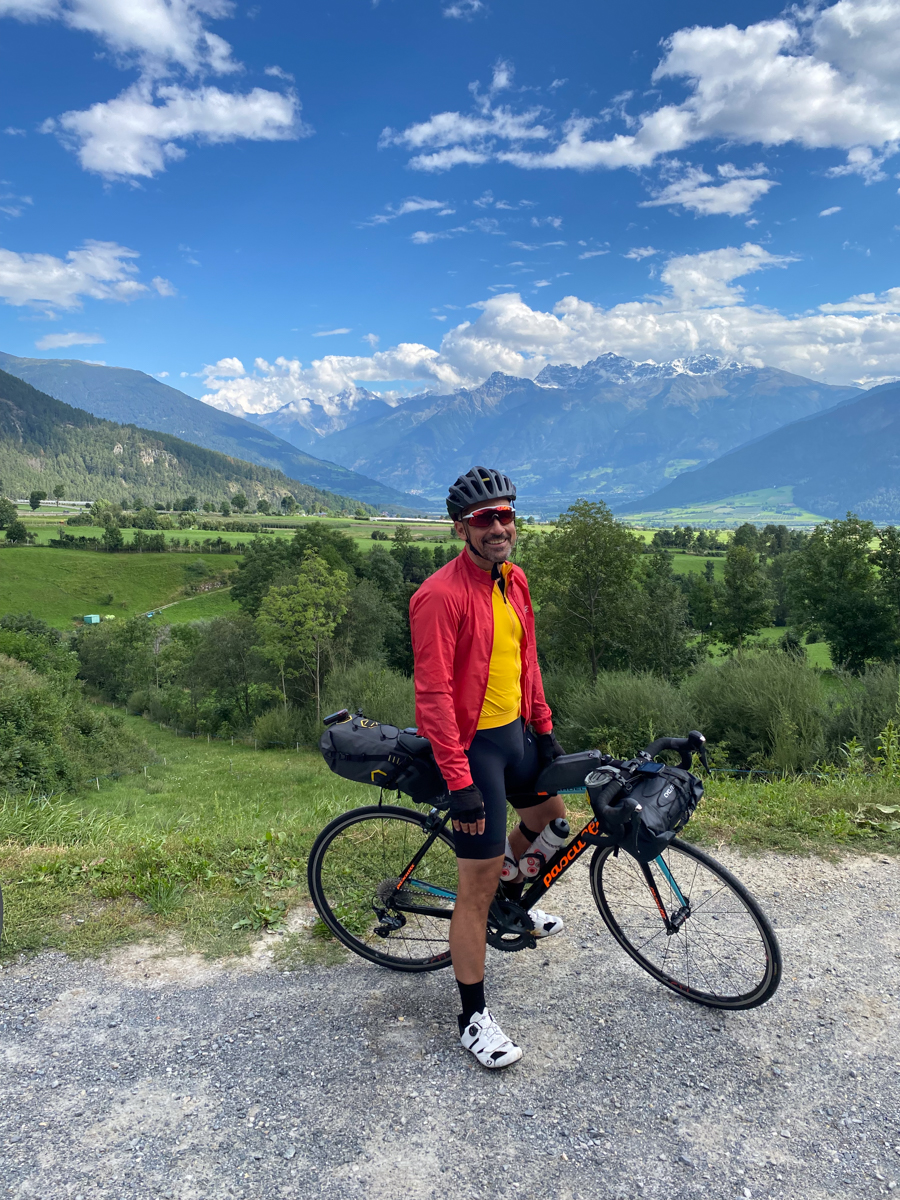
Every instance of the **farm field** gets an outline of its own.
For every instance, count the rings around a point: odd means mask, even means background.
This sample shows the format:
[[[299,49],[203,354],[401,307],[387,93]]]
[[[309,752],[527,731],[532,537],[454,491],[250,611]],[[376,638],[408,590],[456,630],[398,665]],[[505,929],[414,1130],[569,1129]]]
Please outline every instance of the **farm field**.
[[[682,508],[628,514],[629,523],[654,528],[670,528],[674,525],[691,525],[695,528],[714,529],[734,528],[746,522],[758,524],[784,524],[791,528],[810,529],[826,519],[799,508],[793,502],[793,487],[785,486],[736,495],[713,502]]]
[[[36,546],[0,550],[0,613],[30,611],[56,628],[70,628],[74,617],[89,613],[108,614],[125,617],[154,608],[177,598],[185,582],[185,566],[201,557],[213,573],[237,561],[236,557],[219,555],[135,554],[121,555],[52,549]],[[113,597],[112,603],[102,603],[111,592]],[[212,607],[214,598],[210,596],[208,602]]]

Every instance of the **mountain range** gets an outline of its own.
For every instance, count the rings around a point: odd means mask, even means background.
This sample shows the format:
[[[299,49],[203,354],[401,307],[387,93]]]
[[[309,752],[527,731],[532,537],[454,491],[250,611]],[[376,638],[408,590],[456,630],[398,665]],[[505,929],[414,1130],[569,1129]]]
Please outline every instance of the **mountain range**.
[[[140,371],[72,360],[23,358],[0,352],[0,369],[23,380],[56,399],[103,418],[169,434],[244,461],[256,463],[312,487],[348,496],[392,513],[407,513],[419,510],[419,499],[337,464],[314,457],[261,426],[204,403]]]
[[[657,364],[641,363],[606,353],[579,368],[571,365],[545,367],[533,381],[494,372],[481,386],[444,395],[422,394],[380,412],[370,393],[358,410],[340,412],[343,428],[324,433],[314,445],[316,453],[381,482],[438,501],[448,482],[477,461],[497,465],[516,479],[524,499],[537,508],[564,508],[579,496],[596,496],[618,506],[657,491],[668,479],[712,461],[740,445],[798,419],[814,415],[861,394],[860,389],[823,384],[780,370],[701,356]],[[284,437],[302,436],[306,445],[316,421],[307,421],[300,436],[279,412],[255,416],[256,422],[278,421]],[[357,419],[371,409],[374,415]]]
[[[621,511],[655,511],[715,501],[732,495],[792,484],[794,504],[825,517],[842,518],[848,510],[880,524],[900,522],[900,383],[894,382],[870,390],[827,411],[799,420],[743,445],[702,468],[684,473],[652,495],[622,507]]]
[[[167,508],[189,494],[218,505],[240,491],[253,502],[264,498],[277,507],[285,494],[291,493],[305,511],[356,512],[359,501],[310,487],[266,467],[244,462],[166,434],[104,420],[45,394],[20,379],[0,370],[0,493],[18,499],[36,489],[49,493],[56,484],[64,486],[66,499],[108,500],[127,504],[160,502]]]

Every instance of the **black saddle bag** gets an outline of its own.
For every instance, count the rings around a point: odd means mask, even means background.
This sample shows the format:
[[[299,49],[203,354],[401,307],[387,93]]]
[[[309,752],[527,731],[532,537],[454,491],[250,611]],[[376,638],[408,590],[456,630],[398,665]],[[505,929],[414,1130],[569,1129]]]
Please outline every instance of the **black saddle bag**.
[[[644,761],[632,761],[625,763],[611,763],[594,772],[587,782],[587,789],[593,810],[604,830],[640,862],[648,863],[658,856],[687,824],[703,794],[703,785],[699,778],[684,769],[660,763]],[[640,812],[634,814],[638,819],[632,820],[633,807],[625,799],[641,804]]]
[[[446,786],[434,760],[430,742],[411,729],[401,730],[395,726],[380,723],[359,714],[327,726],[320,739],[320,750],[330,769],[343,778],[387,789],[396,789],[409,795],[415,803],[425,803],[444,794]]]
[[[588,750],[560,756],[542,770],[535,784],[535,792],[539,795],[552,795],[560,792],[584,789],[586,777],[610,757],[597,750]]]

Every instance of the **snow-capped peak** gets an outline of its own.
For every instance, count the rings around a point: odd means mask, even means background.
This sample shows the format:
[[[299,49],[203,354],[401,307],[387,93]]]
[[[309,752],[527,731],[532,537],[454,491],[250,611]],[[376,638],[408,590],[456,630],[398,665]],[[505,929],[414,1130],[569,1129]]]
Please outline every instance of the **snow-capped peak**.
[[[651,361],[637,362],[612,353],[606,353],[586,363],[582,367],[566,364],[545,367],[535,378],[535,382],[544,387],[577,387],[600,381],[625,384],[637,380],[657,378],[672,378],[679,375],[701,376],[728,370],[742,370],[746,367],[737,361],[706,354],[685,357],[658,363]]]

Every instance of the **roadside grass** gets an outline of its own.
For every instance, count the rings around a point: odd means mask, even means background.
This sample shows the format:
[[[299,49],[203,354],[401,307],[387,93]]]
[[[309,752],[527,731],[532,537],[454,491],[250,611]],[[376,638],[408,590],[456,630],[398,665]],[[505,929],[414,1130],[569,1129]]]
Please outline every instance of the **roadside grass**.
[[[376,801],[375,789],[339,779],[313,751],[256,751],[245,745],[179,737],[139,717],[126,718],[147,741],[147,772],[100,783],[100,790],[48,801],[8,798],[0,801],[0,877],[6,906],[0,960],[53,947],[75,956],[93,955],[130,941],[176,937],[183,947],[210,955],[245,953],[260,930],[279,929],[290,910],[308,902],[305,873],[307,855],[316,834],[338,812]],[[745,779],[715,774],[688,830],[689,840],[714,847],[727,844],[751,853],[769,850],[830,856],[840,852],[900,852],[900,822],[896,818],[899,789],[880,776],[854,775],[821,779]],[[341,956],[316,927],[279,940],[279,953],[287,959],[328,962]],[[569,797],[572,821],[588,815],[584,801]],[[747,881],[752,889],[752,865],[748,864]]]
[[[237,564],[238,557],[209,554],[185,556],[174,554],[109,554],[98,552],[59,550],[36,546],[0,549],[0,612],[31,612],[58,629],[70,628],[74,617],[92,613],[113,614],[121,618],[152,609],[177,598],[185,582],[185,566],[202,559],[212,572]],[[114,600],[107,605],[103,600],[111,593]]]

